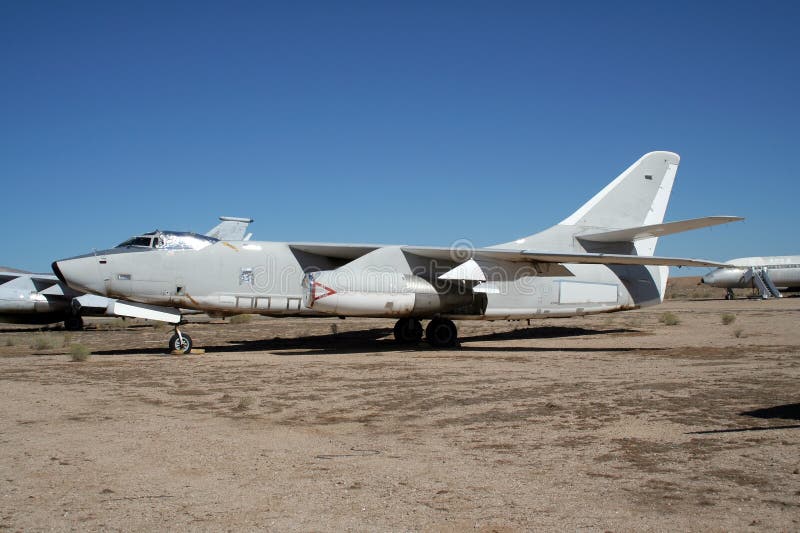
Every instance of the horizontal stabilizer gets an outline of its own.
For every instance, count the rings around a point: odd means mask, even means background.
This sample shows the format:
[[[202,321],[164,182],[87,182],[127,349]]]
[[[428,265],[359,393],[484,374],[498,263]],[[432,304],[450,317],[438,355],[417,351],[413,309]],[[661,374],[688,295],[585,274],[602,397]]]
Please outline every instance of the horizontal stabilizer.
[[[162,307],[144,304],[127,302],[123,302],[116,300],[111,300],[106,309],[106,314],[154,320],[172,323],[179,323],[181,319],[181,313],[174,308]]]
[[[667,223],[649,225],[594,233],[581,234],[576,237],[582,241],[600,242],[632,242],[637,240],[660,237],[666,235],[744,220],[742,217],[730,216],[712,216]]]

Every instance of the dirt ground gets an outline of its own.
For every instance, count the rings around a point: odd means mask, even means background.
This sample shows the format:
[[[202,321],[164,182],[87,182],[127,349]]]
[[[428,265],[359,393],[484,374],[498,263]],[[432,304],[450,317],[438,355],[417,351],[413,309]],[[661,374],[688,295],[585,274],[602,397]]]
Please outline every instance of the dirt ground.
[[[195,323],[186,327],[206,355],[164,356],[169,329],[108,319],[96,319],[87,331],[69,334],[6,326],[0,333],[0,527],[9,529],[106,530],[178,529],[507,531],[540,529],[639,530],[800,530],[800,297],[765,301],[671,301],[654,308],[611,315],[531,322],[459,323],[462,345],[454,350],[399,347],[390,339],[390,320],[256,319],[243,324]],[[86,345],[93,353],[86,362],[71,362],[68,353],[72,344]]]

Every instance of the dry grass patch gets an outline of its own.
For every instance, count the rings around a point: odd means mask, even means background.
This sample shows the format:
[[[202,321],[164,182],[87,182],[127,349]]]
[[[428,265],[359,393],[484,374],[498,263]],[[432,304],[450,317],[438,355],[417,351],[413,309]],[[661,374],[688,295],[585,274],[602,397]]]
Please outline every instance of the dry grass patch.
[[[661,314],[659,321],[663,324],[668,326],[672,326],[680,324],[680,318],[674,313],[670,312],[666,312]]]
[[[234,408],[234,410],[239,411],[244,411],[249,409],[255,404],[255,399],[251,396],[240,397],[238,404]]]
[[[53,348],[56,344],[56,340],[52,334],[46,333],[35,333],[30,341],[29,346],[31,349],[38,350],[44,350]]]
[[[232,324],[246,324],[251,322],[254,317],[250,314],[243,314],[241,315],[236,315],[231,317],[229,321]]]
[[[70,346],[69,354],[71,361],[78,362],[83,362],[89,359],[91,352],[87,346],[80,344],[74,344]]]
[[[736,319],[736,315],[732,313],[723,313],[721,316],[721,320],[723,325],[729,325],[733,323]]]

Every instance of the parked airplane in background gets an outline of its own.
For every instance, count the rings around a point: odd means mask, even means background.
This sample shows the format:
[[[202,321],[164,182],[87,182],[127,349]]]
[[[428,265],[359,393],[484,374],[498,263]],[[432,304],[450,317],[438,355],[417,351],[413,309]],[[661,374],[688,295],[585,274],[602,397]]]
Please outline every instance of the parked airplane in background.
[[[679,163],[678,154],[654,151],[642,157],[565,220],[540,233],[488,248],[436,247],[268,242],[231,242],[189,233],[157,231],[138,236],[115,248],[55,262],[52,267],[58,277],[77,290],[133,301],[114,307],[114,313],[166,321],[177,325],[169,347],[188,353],[193,342],[178,329],[183,308],[227,314],[254,313],[273,316],[310,315],[384,317],[398,318],[394,332],[398,341],[418,341],[424,336],[420,319],[430,319],[424,334],[432,346],[451,346],[458,340],[454,319],[488,320],[568,316],[617,311],[657,304],[663,300],[669,266],[722,266],[712,261],[653,256],[659,236],[740,220],[736,217],[711,217],[662,223]]]
[[[701,283],[727,289],[725,299],[734,299],[733,288],[753,288],[759,291],[762,298],[777,297],[782,297],[781,290],[788,292],[795,292],[800,291],[800,254],[790,256],[753,257],[734,259],[726,262],[727,266],[718,268],[702,277]]]
[[[92,316],[105,315],[111,301],[104,297],[80,292],[70,288],[53,274],[38,274],[0,266],[0,322],[24,324],[48,324],[63,321],[66,330],[78,330],[83,328],[82,316]],[[219,239],[236,240],[249,240],[251,234],[245,234],[251,219],[232,217],[219,217],[221,222],[206,234]]]

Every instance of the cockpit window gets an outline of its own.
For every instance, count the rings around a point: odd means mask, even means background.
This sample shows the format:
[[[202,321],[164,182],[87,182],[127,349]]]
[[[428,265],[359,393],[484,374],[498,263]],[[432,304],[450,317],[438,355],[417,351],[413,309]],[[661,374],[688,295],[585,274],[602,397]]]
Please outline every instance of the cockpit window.
[[[156,239],[156,247],[162,249],[174,249],[172,250],[187,249],[198,250],[210,245],[218,241],[217,239],[192,233],[176,232],[161,232],[160,239]]]
[[[118,245],[117,247],[143,247],[172,250],[199,250],[218,241],[218,239],[206,236],[188,232],[160,231],[154,232],[131,238]]]
[[[116,247],[129,247],[133,246],[142,247],[151,247],[152,238],[148,236],[141,236],[137,237],[134,237],[125,241]]]

